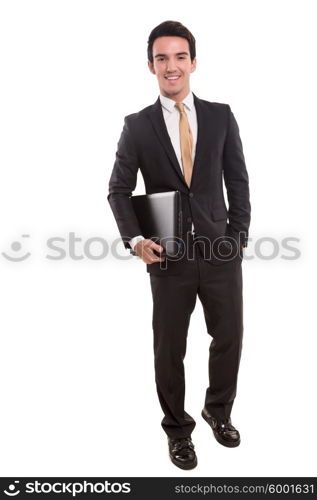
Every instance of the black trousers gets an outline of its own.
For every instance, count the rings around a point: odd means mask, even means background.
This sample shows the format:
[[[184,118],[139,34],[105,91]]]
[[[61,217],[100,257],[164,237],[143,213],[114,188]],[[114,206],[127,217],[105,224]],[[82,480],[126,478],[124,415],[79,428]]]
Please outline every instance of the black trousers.
[[[159,399],[164,415],[162,426],[168,437],[177,438],[190,436],[197,422],[184,410],[185,388],[185,378],[183,361],[185,357],[187,336],[190,320],[198,296],[202,304],[208,334],[212,337],[209,352],[209,386],[206,391],[205,406],[212,415],[220,419],[229,417],[236,394],[238,372],[241,354],[243,330],[242,273],[241,259],[240,255],[220,265],[213,265],[204,259],[199,247],[193,238],[189,244],[192,248],[193,259],[186,260],[186,265],[182,265],[182,274],[166,276],[150,274],[150,280],[153,299],[153,317],[155,380]]]

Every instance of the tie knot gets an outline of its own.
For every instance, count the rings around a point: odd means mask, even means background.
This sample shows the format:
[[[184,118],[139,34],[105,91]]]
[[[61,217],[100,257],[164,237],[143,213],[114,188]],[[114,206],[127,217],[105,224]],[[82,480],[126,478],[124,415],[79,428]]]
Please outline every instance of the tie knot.
[[[179,111],[180,113],[184,112],[184,103],[182,102],[177,102],[175,105],[175,106]]]

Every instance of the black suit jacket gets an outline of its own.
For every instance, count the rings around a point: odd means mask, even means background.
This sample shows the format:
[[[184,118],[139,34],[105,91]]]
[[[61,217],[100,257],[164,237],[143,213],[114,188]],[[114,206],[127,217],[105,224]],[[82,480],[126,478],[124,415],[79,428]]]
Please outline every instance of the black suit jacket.
[[[159,97],[154,105],[149,106],[138,112],[125,117],[124,126],[119,142],[114,165],[109,184],[108,199],[117,223],[125,247],[130,248],[128,240],[142,233],[133,209],[130,197],[136,185],[138,168],[142,173],[147,194],[151,193],[177,190],[181,192],[183,216],[183,237],[190,230],[193,221],[196,234],[212,242],[220,237],[229,236],[246,247],[250,220],[249,183],[238,126],[229,104],[213,103],[197,98],[194,94],[194,102],[197,114],[198,132],[191,187],[187,186],[166,127]],[[147,265],[148,272],[159,274],[163,272],[159,263]],[[165,272],[179,273],[180,262],[173,262]],[[229,207],[226,207],[223,190],[223,178],[226,188]],[[216,260],[211,259],[211,263],[220,263]]]

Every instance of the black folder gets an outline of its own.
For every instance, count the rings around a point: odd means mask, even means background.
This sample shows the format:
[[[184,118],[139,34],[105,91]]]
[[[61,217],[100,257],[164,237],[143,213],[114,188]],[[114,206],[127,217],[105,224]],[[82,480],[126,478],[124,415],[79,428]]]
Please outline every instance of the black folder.
[[[182,220],[181,195],[179,191],[172,191],[143,195],[131,196],[132,204],[142,232],[143,236],[152,240],[159,244],[165,249],[157,255],[174,257],[180,255],[180,242],[182,234]]]

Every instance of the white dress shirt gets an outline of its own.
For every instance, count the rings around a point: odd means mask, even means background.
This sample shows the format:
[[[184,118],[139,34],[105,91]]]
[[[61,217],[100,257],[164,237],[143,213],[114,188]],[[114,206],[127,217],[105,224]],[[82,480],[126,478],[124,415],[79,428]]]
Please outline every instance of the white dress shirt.
[[[169,135],[177,158],[181,169],[183,171],[181,156],[180,139],[179,126],[180,114],[178,110],[175,106],[176,102],[162,95],[159,96],[162,108],[163,115],[167,129]],[[197,137],[197,132],[198,128],[196,110],[194,104],[194,100],[192,92],[190,92],[183,101],[186,113],[193,137],[193,144],[192,159],[194,163],[195,156]],[[140,240],[144,239],[142,235],[138,235],[131,239],[129,243],[132,249]],[[192,225],[192,231],[194,231],[193,223]]]
[[[175,106],[175,101],[164,96],[160,95],[160,99],[164,118],[167,129],[169,135],[180,166],[183,172],[181,157],[180,139],[179,126],[180,114],[178,110]],[[184,103],[186,113],[192,133],[193,139],[193,146],[192,159],[194,163],[197,138],[197,116],[192,92],[190,92],[182,102]]]

